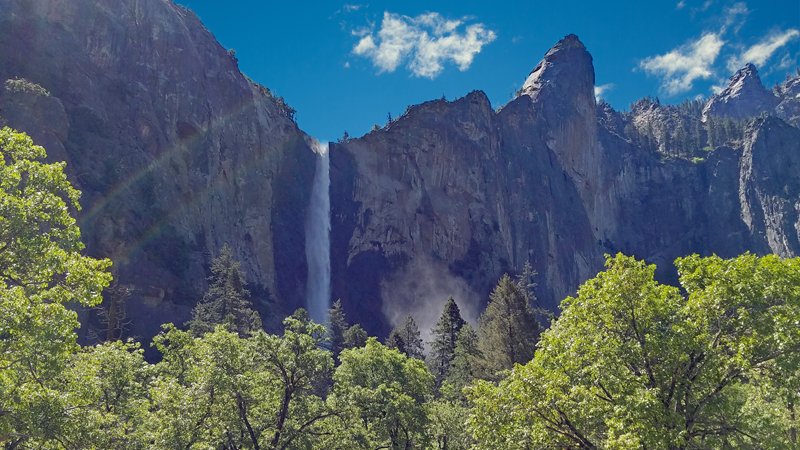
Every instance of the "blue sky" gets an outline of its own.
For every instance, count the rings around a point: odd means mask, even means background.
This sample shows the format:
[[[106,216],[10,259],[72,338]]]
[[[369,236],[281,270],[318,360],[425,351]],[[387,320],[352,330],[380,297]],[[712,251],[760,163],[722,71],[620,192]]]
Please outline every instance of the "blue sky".
[[[384,125],[389,115],[399,117],[408,106],[444,96],[451,100],[474,90],[483,90],[496,108],[506,103],[551,46],[567,34],[576,33],[593,57],[597,84],[604,87],[600,95],[616,109],[626,109],[634,100],[648,95],[657,96],[666,104],[709,95],[747,61],[757,64],[763,83],[770,87],[794,71],[800,59],[800,2],[796,0],[727,1],[723,0],[619,1],[474,1],[371,1],[362,3],[247,0],[176,0],[194,11],[225,48],[236,50],[241,71],[279,95],[297,110],[297,122],[305,132],[326,142],[340,138],[345,130],[353,137],[363,135],[375,124]]]

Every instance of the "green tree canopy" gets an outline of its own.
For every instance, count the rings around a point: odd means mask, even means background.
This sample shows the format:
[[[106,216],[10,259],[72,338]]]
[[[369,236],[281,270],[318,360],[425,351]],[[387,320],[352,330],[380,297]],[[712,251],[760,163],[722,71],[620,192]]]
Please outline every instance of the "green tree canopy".
[[[692,256],[676,260],[684,296],[677,288],[661,285],[653,280],[655,267],[622,255],[607,259],[607,269],[580,287],[577,297],[562,301],[562,315],[544,335],[534,361],[518,367],[498,386],[482,381],[470,392],[475,403],[470,425],[482,448],[679,449],[704,448],[796,448],[796,420],[789,409],[797,394],[796,380],[800,363],[800,259],[782,260],[776,256],[757,257],[748,254],[730,260]]]
[[[370,338],[364,347],[344,350],[340,355],[341,364],[335,371],[333,392],[329,400],[330,408],[339,413],[329,425],[338,432],[326,448],[345,449],[374,449],[378,448],[397,449],[424,448],[427,437],[425,432],[428,418],[424,402],[432,392],[434,380],[422,361],[416,358],[410,358],[395,349],[390,349],[382,345],[374,338]]]
[[[151,417],[155,448],[203,448],[279,450],[314,447],[323,420],[330,416],[324,401],[315,391],[315,386],[325,379],[334,364],[328,352],[320,348],[325,331],[324,326],[292,316],[284,320],[285,328],[283,336],[268,335],[261,330],[253,331],[246,340],[219,325],[214,332],[197,337],[170,326],[154,341],[165,357],[157,366],[160,374],[153,391],[153,401],[158,407]]]
[[[65,303],[72,302],[85,306],[93,306],[101,301],[101,292],[109,283],[111,277],[107,270],[111,263],[107,260],[96,260],[79,254],[84,247],[80,239],[80,232],[70,211],[81,209],[78,200],[80,193],[71,186],[63,172],[64,163],[46,164],[42,162],[46,155],[43,148],[35,145],[28,136],[6,127],[0,130],[0,441],[14,447],[26,442],[33,447],[62,434],[67,407],[52,381],[62,372],[70,356],[77,350],[75,330],[79,325],[76,313],[66,308]]]

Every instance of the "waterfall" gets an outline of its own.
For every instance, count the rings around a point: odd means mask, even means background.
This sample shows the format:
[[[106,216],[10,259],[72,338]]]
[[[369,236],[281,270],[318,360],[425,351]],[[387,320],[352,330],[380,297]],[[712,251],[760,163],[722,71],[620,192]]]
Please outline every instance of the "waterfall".
[[[330,258],[330,199],[329,146],[312,138],[309,144],[317,155],[316,167],[308,213],[306,221],[306,243],[305,247],[308,271],[307,288],[307,310],[311,319],[317,323],[324,324],[330,304],[331,289],[330,284],[331,273]]]

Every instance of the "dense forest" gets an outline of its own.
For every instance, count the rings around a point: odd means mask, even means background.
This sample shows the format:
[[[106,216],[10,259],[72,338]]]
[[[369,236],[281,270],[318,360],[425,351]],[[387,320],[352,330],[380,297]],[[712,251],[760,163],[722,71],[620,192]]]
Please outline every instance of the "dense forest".
[[[798,420],[795,409],[800,387],[800,260],[747,254],[731,259],[689,256],[677,260],[680,288],[654,282],[655,267],[625,255],[607,256],[606,269],[580,287],[576,297],[563,300],[557,320],[535,309],[530,268],[515,279],[506,274],[499,280],[475,329],[462,318],[456,299],[449,298],[427,344],[410,315],[383,343],[346,319],[339,302],[333,304],[326,324],[315,324],[302,309],[285,319],[283,335],[266,334],[252,305],[239,266],[226,246],[211,266],[210,287],[187,324],[167,324],[153,342],[163,357],[154,364],[146,361],[139,343],[117,339],[127,292],[112,280],[112,262],[80,255],[83,247],[74,217],[80,196],[63,175],[64,163],[46,164],[44,151],[23,134],[4,127],[0,133],[0,444],[6,449],[520,449],[721,449],[796,448]],[[724,121],[706,131],[710,138],[686,126],[680,138],[658,139],[659,129],[640,133],[641,139],[659,142],[681,154],[694,154],[709,141],[736,139],[742,126]],[[108,330],[103,343],[82,348],[76,344],[77,309],[99,307]],[[697,112],[691,102],[678,107]]]

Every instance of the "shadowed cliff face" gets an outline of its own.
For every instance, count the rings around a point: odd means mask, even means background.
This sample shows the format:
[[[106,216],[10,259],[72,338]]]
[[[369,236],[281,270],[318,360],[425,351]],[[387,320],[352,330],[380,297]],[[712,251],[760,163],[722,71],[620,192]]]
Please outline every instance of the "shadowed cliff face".
[[[300,305],[305,294],[304,223],[314,165],[313,154],[281,102],[242,76],[235,61],[191,12],[163,0],[0,0],[0,81],[20,76],[47,89],[49,98],[36,93],[4,92],[0,98],[3,118],[8,125],[29,132],[47,148],[51,158],[66,160],[69,179],[83,192],[79,220],[89,255],[112,258],[121,282],[135,289],[128,306],[130,335],[148,337],[158,332],[159,323],[172,320],[181,325],[207,288],[206,269],[224,243],[229,243],[241,265],[269,330],[277,330],[284,315]]]
[[[334,272],[340,275],[333,294],[354,305],[370,303],[371,309],[350,308],[357,318],[370,325],[369,317],[382,311],[392,323],[411,312],[422,328],[435,319],[448,295],[456,295],[461,308],[476,318],[500,274],[519,270],[528,261],[539,271],[540,297],[549,308],[602,265],[602,251],[594,237],[592,201],[599,176],[591,57],[575,36],[569,36],[550,51],[529,77],[518,98],[495,114],[483,92],[475,92],[453,102],[433,101],[414,107],[384,129],[332,148],[332,173],[338,170],[339,177],[332,175],[332,206],[334,238]],[[385,332],[390,324],[384,323],[368,331]],[[371,270],[368,281],[361,277],[366,264]]]
[[[776,118],[754,121],[745,133],[741,148],[720,147],[694,162],[639,148],[624,137],[625,121],[605,104],[599,119],[595,103],[592,58],[577,38],[571,34],[555,45],[531,73],[515,99],[495,113],[482,92],[475,92],[453,102],[433,101],[414,107],[384,128],[332,148],[332,185],[334,296],[342,298],[348,313],[374,333],[384,333],[410,312],[421,326],[433,325],[447,296],[453,294],[466,311],[479,310],[502,272],[520,272],[527,261],[538,271],[536,292],[541,305],[551,309],[603,267],[603,253],[623,252],[659,265],[657,275],[662,281],[677,282],[673,259],[692,253],[729,257],[748,251],[794,256],[798,254],[798,209],[797,130]],[[689,121],[675,108],[644,102],[631,115],[634,120],[649,120],[671,130]],[[737,101],[752,107],[751,93],[762,94],[748,80],[746,89],[727,89],[741,93]],[[732,77],[731,86],[746,83],[739,77]]]

